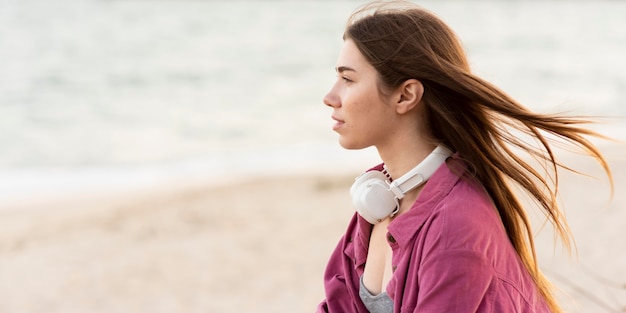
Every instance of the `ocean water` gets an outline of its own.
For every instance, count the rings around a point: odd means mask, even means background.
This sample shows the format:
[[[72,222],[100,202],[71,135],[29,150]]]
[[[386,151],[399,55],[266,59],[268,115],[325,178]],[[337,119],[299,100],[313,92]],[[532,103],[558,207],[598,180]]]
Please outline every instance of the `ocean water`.
[[[4,0],[0,2],[0,205],[35,197],[57,196],[116,189],[142,188],[170,182],[201,180],[220,182],[228,178],[305,171],[355,171],[378,160],[374,151],[342,151],[331,128],[330,110],[323,105],[322,98],[335,79],[334,66],[346,17],[363,1],[242,1]],[[455,29],[467,49],[474,71],[497,85],[534,110],[614,117],[598,129],[620,139],[626,136],[626,75],[626,1],[417,1],[440,16]]]

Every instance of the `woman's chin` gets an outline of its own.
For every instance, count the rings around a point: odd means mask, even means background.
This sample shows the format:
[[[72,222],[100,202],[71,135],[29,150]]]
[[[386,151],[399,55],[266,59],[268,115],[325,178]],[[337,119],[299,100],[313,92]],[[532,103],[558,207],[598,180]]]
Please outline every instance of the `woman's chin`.
[[[347,150],[359,150],[369,147],[355,142],[351,141],[341,137],[339,139],[339,143],[341,147]]]

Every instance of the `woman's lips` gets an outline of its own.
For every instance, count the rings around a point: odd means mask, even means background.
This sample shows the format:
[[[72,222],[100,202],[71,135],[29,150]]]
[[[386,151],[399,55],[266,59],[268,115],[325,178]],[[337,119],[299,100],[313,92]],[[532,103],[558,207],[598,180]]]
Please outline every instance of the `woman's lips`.
[[[332,119],[337,122],[333,125],[333,130],[338,130],[345,122],[342,120],[334,116],[332,116]]]

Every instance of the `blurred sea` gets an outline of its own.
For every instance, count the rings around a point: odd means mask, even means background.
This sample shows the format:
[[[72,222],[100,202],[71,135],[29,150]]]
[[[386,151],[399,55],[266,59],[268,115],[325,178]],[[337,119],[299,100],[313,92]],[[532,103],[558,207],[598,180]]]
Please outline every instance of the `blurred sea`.
[[[375,151],[342,151],[331,128],[330,110],[322,105],[322,97],[335,79],[334,67],[346,18],[363,1],[270,1],[22,0],[0,1],[0,206],[26,198],[74,195],[78,193],[142,188],[170,182],[198,180],[222,181],[226,178],[301,171],[356,170],[377,161]],[[417,2],[438,14],[456,30],[467,50],[475,72],[499,86],[535,111],[618,117],[626,116],[626,1],[436,1]],[[626,121],[616,118],[597,129],[620,139],[626,138]]]

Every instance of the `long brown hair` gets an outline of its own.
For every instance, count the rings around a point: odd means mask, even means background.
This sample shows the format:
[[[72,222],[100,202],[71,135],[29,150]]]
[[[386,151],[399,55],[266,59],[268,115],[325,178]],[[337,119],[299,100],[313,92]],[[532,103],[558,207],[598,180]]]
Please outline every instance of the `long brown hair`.
[[[558,179],[558,167],[568,168],[558,162],[551,147],[551,140],[569,144],[595,158],[604,169],[612,183],[611,173],[607,163],[598,149],[584,137],[589,135],[603,137],[583,127],[588,121],[582,118],[533,113],[493,85],[472,74],[462,46],[453,31],[435,15],[409,2],[372,2],[356,11],[348,21],[344,38],[352,40],[368,61],[378,71],[379,89],[384,93],[392,90],[408,79],[419,79],[424,87],[423,102],[425,106],[426,123],[435,138],[459,153],[469,166],[472,177],[482,184],[493,199],[510,240],[552,311],[561,312],[550,285],[538,268],[531,225],[524,209],[514,192],[514,187],[520,187],[537,203],[569,250],[573,241],[567,224],[557,203]],[[538,171],[529,163],[519,156],[519,151],[524,151],[537,160],[541,160],[548,175]],[[539,144],[529,144],[523,137],[529,138]]]

